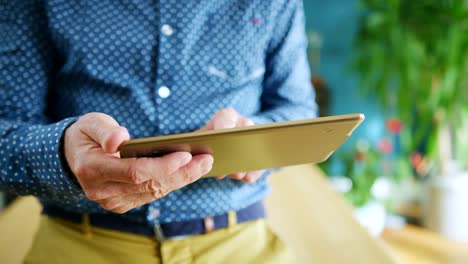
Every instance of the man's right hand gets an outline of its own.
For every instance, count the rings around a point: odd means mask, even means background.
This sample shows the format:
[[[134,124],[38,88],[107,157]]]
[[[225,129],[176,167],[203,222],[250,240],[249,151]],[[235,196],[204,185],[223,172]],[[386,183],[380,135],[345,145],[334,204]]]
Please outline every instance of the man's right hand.
[[[203,175],[210,171],[213,163],[213,156],[206,154],[194,156],[186,152],[176,152],[157,158],[137,158],[121,159],[117,148],[126,141],[130,140],[130,136],[126,128],[122,127],[110,116],[100,113],[89,113],[79,119],[65,131],[64,146],[66,160],[88,198],[97,202],[105,209],[118,213],[123,213],[157,199],[161,198],[171,191],[181,188],[197,180]]]

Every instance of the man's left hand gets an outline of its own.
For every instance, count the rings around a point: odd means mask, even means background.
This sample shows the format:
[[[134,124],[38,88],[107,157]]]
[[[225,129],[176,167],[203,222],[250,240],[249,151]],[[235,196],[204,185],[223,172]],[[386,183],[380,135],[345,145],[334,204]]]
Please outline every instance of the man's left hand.
[[[232,108],[226,108],[218,111],[200,130],[212,130],[230,128],[249,126],[254,125],[253,121],[240,115],[237,111]],[[241,172],[233,174],[227,175],[227,177],[233,179],[240,180],[247,183],[253,183],[263,175],[264,169],[259,171],[247,172]],[[224,179],[226,175],[215,177],[218,179]]]

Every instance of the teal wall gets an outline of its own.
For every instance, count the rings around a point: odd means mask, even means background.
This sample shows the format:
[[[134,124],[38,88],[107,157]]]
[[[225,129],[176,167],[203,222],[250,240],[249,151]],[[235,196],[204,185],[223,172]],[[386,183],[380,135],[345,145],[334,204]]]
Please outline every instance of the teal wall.
[[[320,74],[322,78],[326,80],[331,94],[330,114],[342,114],[360,112],[366,114],[366,120],[355,132],[344,148],[348,147],[350,143],[363,136],[373,142],[377,141],[384,132],[384,128],[382,124],[383,117],[377,106],[372,98],[365,98],[359,93],[357,77],[352,71],[350,66],[353,49],[352,45],[356,33],[358,21],[358,15],[357,0],[329,0],[325,1],[317,0],[303,0],[306,17],[306,21],[307,31],[314,31],[319,32],[323,39],[323,43],[321,54]]]

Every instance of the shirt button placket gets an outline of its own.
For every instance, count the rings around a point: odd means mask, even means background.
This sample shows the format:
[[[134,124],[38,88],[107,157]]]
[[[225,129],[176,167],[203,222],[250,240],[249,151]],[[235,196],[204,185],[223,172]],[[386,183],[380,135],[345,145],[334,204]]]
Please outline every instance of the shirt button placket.
[[[168,65],[164,56],[159,56],[159,75],[157,79],[156,88],[157,86],[156,95],[156,101],[159,106],[158,116],[159,122],[159,130],[161,134],[167,134],[167,127],[164,122],[167,122],[167,116],[166,112],[167,102],[164,102],[172,93],[170,86],[170,81],[167,83],[168,76],[164,76],[166,73]],[[172,49],[169,38],[174,35],[176,31],[173,26],[160,20],[161,23],[160,30],[161,35],[160,44],[161,49],[160,54],[165,52],[164,50]]]

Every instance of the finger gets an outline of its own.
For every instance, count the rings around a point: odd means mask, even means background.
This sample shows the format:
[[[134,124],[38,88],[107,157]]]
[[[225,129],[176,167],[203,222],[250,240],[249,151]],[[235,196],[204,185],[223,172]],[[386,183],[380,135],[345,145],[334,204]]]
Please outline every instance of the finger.
[[[237,122],[237,120],[240,116],[238,112],[232,108],[227,108],[220,110],[214,114],[212,118],[208,121],[206,125],[199,130],[210,130],[228,128],[232,128],[236,126]]]
[[[101,144],[101,146],[104,151],[105,152],[109,153],[113,153],[117,152],[120,146],[124,143],[130,140],[130,135],[128,131],[125,127],[118,127],[120,128],[114,130],[113,132],[109,133],[109,136],[105,139],[103,144]]]
[[[239,180],[243,179],[246,175],[246,172],[241,172],[237,173],[231,174],[226,177],[228,177],[232,179]]]
[[[99,144],[104,151],[108,153],[113,153],[117,152],[119,146],[126,141],[130,140],[130,136],[127,129],[120,126],[115,119],[108,115],[100,113],[92,113],[84,116],[78,121],[82,123],[80,131],[89,137],[93,141]]]
[[[236,127],[241,127],[250,126],[254,125],[254,122],[250,119],[240,116],[237,121]]]
[[[127,164],[121,169],[118,177],[107,174],[110,181],[124,182],[128,183],[139,184],[152,179],[157,180],[162,193],[166,193],[169,191],[180,188],[196,180],[211,170],[213,162],[213,158],[211,155],[207,154],[198,155],[193,157],[187,152],[175,152],[159,158],[144,158],[134,159],[133,163]]]
[[[89,199],[97,201],[134,194],[145,193],[150,192],[155,194],[155,198],[161,198],[171,191],[182,187],[194,181],[189,179],[186,183],[172,183],[177,180],[176,176],[186,173],[192,174],[190,173],[203,175],[206,172],[202,171],[196,172],[193,167],[197,166],[199,162],[203,162],[207,158],[196,156],[194,159],[194,164],[188,164],[184,167],[170,175],[167,175],[160,178],[153,179],[137,184],[118,182],[106,182],[94,187],[87,188],[86,194]],[[194,176],[188,175],[190,179]]]
[[[237,122],[240,117],[239,113],[232,108],[227,108],[221,110],[217,112],[213,119],[213,130],[220,129],[232,128],[236,127]]]
[[[101,181],[119,182],[137,184],[153,179],[171,175],[191,161],[192,157],[190,153],[186,152],[176,152],[155,158],[135,158],[123,159],[115,157],[104,156],[99,154],[93,155],[89,155],[88,159],[90,159],[95,163],[90,166],[90,170],[94,171],[98,176]]]
[[[213,159],[210,155],[205,154],[195,156],[190,163],[185,166],[180,170],[172,175],[165,177],[158,182],[158,188],[154,191],[145,193],[120,196],[98,200],[98,203],[105,209],[114,211],[116,207],[123,207],[119,209],[124,211],[122,208],[134,208],[138,204],[135,202],[135,198],[146,197],[151,193],[151,199],[150,201],[164,197],[169,192],[182,187],[192,182],[210,170]],[[148,201],[148,199],[143,199],[144,203]],[[184,178],[182,180],[178,179],[180,177]],[[210,165],[207,169],[206,164]]]
[[[94,187],[88,188],[87,192],[87,196],[89,199],[97,201],[107,199],[128,195],[145,193],[150,192],[155,192],[158,188],[158,180],[149,180],[139,184],[126,183],[120,182],[107,182]]]
[[[89,198],[93,200],[100,200],[112,198],[126,195],[146,193],[151,192],[155,193],[161,190],[162,186],[161,185],[162,180],[156,179],[152,179],[146,181],[142,183],[137,184],[118,182],[107,182],[94,187],[89,188],[87,192]],[[172,175],[169,175],[165,177],[172,177]],[[164,196],[163,192],[160,197]]]
[[[154,193],[149,192],[145,193],[136,194],[121,196],[113,198],[101,200],[97,201],[100,205],[100,206],[107,210],[117,213],[121,214],[126,212],[130,210],[151,202],[156,199]]]
[[[247,173],[247,174],[242,180],[247,183],[251,183],[255,182],[263,175],[264,171],[265,170],[258,170],[260,171],[255,171]]]
[[[164,177],[160,179],[160,186],[164,187],[166,191],[172,191],[183,187],[197,180],[204,175],[211,171],[213,163],[213,157],[208,154],[202,154],[193,156],[192,160],[186,165],[178,170],[173,174],[168,177]]]
[[[227,175],[222,175],[221,176],[217,176],[214,178],[220,180],[226,178]]]

